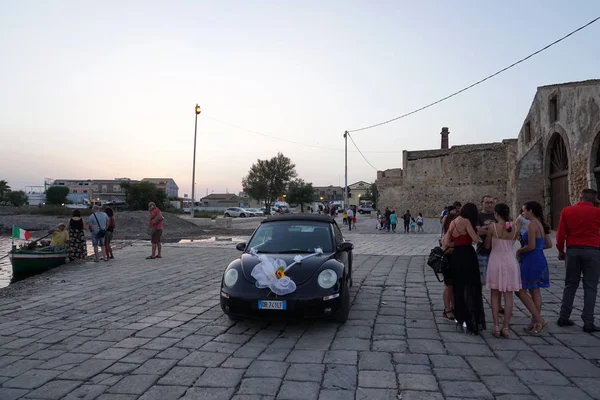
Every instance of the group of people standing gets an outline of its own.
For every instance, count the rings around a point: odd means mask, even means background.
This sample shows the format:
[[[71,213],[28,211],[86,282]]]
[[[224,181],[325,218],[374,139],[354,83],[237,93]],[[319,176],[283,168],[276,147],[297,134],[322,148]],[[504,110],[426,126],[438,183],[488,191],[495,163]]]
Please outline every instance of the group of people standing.
[[[87,245],[85,235],[85,229],[87,228],[91,235],[92,243],[94,250],[95,262],[100,262],[100,252],[102,255],[102,259],[106,262],[114,258],[112,246],[112,241],[116,225],[115,214],[113,208],[107,207],[103,210],[98,206],[93,206],[93,212],[86,223],[82,217],[80,210],[74,210],[71,218],[68,224],[68,253],[70,261],[85,261],[87,257]]]
[[[386,206],[383,215],[379,209],[377,212],[377,219],[376,230],[386,230],[395,234],[398,220],[398,217],[395,210],[391,210]],[[409,209],[401,217],[403,224],[405,233],[414,232],[424,232],[423,225],[424,225],[424,221],[422,213],[419,213],[416,219],[411,215]]]
[[[449,269],[444,272],[444,317],[456,321],[459,326],[465,326],[468,333],[477,334],[486,328],[482,290],[484,285],[491,290],[491,303],[494,336],[510,337],[510,322],[513,310],[513,292],[531,313],[531,320],[525,331],[531,334],[540,334],[548,324],[542,317],[542,300],[541,289],[550,287],[548,264],[543,251],[552,247],[549,228],[544,221],[542,205],[532,200],[523,205],[519,218],[512,222],[509,205],[495,203],[492,196],[484,196],[482,200],[482,212],[473,202],[462,205],[458,202],[448,207],[442,218],[443,234],[441,244],[449,260]],[[584,189],[581,194],[580,202],[563,210],[557,233],[557,247],[559,251],[559,259],[567,259],[566,283],[558,326],[569,326],[574,324],[569,318],[581,273],[584,274],[585,307],[582,317],[585,332],[596,332],[600,330],[594,324],[593,315],[600,272],[600,210],[597,192],[591,189]],[[514,243],[519,240],[522,246],[515,252]],[[505,314],[501,325],[500,314]],[[567,248],[566,255],[564,250],[565,240]],[[500,304],[504,297],[504,308]]]
[[[115,212],[110,206],[103,209],[95,205],[87,221],[82,216],[80,210],[74,210],[68,224],[60,223],[56,230],[51,231],[52,236],[51,249],[61,250],[65,245],[68,250],[68,256],[71,261],[86,262],[87,256],[86,228],[90,232],[94,253],[94,261],[98,263],[101,259],[107,262],[114,258],[112,242],[116,226]],[[161,241],[164,217],[155,203],[150,202],[148,206],[150,216],[149,229],[148,233],[151,239],[152,247],[152,252],[148,259],[162,258],[162,250]]]

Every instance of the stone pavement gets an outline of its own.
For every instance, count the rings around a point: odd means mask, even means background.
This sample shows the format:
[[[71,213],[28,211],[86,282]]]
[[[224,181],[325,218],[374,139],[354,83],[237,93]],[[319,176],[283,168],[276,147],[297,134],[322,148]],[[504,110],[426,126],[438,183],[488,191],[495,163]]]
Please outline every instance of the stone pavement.
[[[219,304],[219,285],[222,269],[240,253],[233,249],[234,242],[208,242],[165,246],[163,260],[145,260],[148,246],[133,246],[116,252],[116,261],[65,266],[0,291],[0,399],[202,399],[211,400],[290,399],[314,400],[349,399],[430,400],[443,399],[600,399],[600,335],[583,334],[581,327],[560,328],[555,325],[562,289],[563,268],[555,261],[551,268],[552,288],[543,292],[545,317],[551,323],[540,337],[527,336],[522,329],[528,319],[517,299],[511,339],[497,339],[491,336],[491,323],[483,336],[470,336],[456,331],[454,324],[441,318],[441,286],[424,262],[423,250],[435,242],[435,235],[361,234],[359,230],[348,235],[357,246],[351,316],[345,325],[324,321],[272,322],[258,321],[233,322],[222,314]],[[581,326],[582,290],[578,291],[573,319]],[[402,249],[403,255],[376,254],[390,248]]]

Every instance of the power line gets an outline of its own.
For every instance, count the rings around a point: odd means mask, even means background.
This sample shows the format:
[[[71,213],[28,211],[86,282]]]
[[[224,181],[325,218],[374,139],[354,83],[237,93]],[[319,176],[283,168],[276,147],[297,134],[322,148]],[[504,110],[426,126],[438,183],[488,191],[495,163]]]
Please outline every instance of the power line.
[[[564,40],[567,38],[600,20],[600,16],[557,40],[529,55],[494,73],[466,87],[434,102],[394,118],[379,123],[353,130],[349,130],[348,132],[357,132],[373,128],[387,124],[406,117],[431,107],[453,97],[474,87],[502,73],[527,60]]]
[[[375,171],[380,171],[370,163],[358,147],[354,141],[352,137],[349,132],[346,132],[347,135],[350,139],[354,145],[357,150],[363,158]]]
[[[265,137],[290,143],[300,145],[332,151],[338,151],[343,152],[343,149],[334,148],[295,141],[267,134],[249,129],[235,125],[229,123],[218,119],[207,116],[202,117],[207,118],[214,121],[231,127],[237,129]],[[397,154],[402,152],[400,151],[365,151],[365,153],[377,153],[386,154],[395,153]]]

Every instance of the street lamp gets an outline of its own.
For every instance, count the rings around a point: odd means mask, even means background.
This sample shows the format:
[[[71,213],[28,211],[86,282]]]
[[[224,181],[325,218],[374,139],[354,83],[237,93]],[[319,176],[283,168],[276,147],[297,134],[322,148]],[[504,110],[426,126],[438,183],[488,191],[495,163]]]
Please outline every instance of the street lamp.
[[[192,192],[191,215],[192,219],[194,217],[195,197],[195,170],[196,152],[196,148],[197,126],[197,118],[201,111],[200,106],[196,103],[195,110],[195,127],[194,138],[193,157],[193,161],[192,184]]]

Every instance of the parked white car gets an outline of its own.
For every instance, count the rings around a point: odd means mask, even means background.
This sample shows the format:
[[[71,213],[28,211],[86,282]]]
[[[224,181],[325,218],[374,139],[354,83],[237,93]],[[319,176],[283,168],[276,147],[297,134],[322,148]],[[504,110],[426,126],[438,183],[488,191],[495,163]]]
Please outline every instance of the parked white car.
[[[271,210],[270,215],[275,215],[277,214],[277,210],[273,207],[271,207]],[[261,210],[259,211],[263,212],[263,217],[265,213],[266,215],[266,207],[263,207],[259,209]]]
[[[255,216],[260,216],[260,217],[264,216],[264,212],[261,210],[254,208],[247,208],[246,210],[251,213]]]
[[[225,217],[240,217],[242,218],[254,216],[254,213],[251,212],[243,208],[237,207],[229,207],[231,208],[227,208],[224,214]]]

